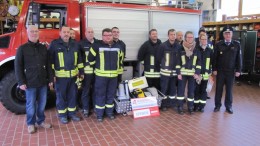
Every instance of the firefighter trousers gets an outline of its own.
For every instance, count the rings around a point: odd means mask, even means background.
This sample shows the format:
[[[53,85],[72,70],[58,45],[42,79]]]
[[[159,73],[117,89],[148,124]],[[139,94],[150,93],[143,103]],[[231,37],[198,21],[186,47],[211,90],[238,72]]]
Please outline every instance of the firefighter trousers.
[[[194,83],[196,84],[195,93],[194,102],[194,106],[202,108],[204,108],[206,103],[207,97],[207,93],[206,91],[208,80],[202,80],[200,84]]]
[[[187,94],[188,92],[187,102],[188,100],[187,104],[189,109],[192,109],[193,107],[194,100],[195,84],[195,80],[193,76],[182,76],[182,80],[178,80],[177,98],[178,105],[179,107],[183,107],[184,99],[186,84],[188,81],[188,91]]]
[[[176,93],[176,87],[177,77],[175,76],[167,76],[161,75],[160,78],[161,92],[165,95],[169,97],[163,100],[162,101],[162,108],[172,106],[174,105]]]
[[[106,77],[95,76],[95,105],[96,103],[95,108],[97,116],[97,118],[102,118],[105,111],[107,116],[111,116],[113,115],[114,107],[114,99],[116,96],[117,83],[118,79],[117,77],[110,78]]]
[[[220,71],[218,71],[217,74],[216,84],[215,101],[215,106],[217,107],[221,107],[221,101],[223,90],[224,84],[226,88],[225,101],[225,107],[228,108],[232,108],[233,95],[232,94],[233,84],[235,76],[234,74],[235,74],[234,72]]]
[[[56,92],[56,107],[58,111],[59,117],[65,117],[70,116],[76,114],[77,93],[77,86],[75,82],[76,82],[76,77],[71,77],[73,78],[56,78],[55,88]]]
[[[90,98],[92,98],[93,107],[95,105],[93,97],[94,93],[95,92],[90,92],[93,91],[93,87],[92,87],[94,84],[94,76],[95,78],[94,74],[84,74],[84,78],[82,86],[82,93],[81,97],[82,107],[83,110],[90,110]]]
[[[159,90],[160,90],[160,78],[158,77],[159,78],[154,78],[146,77],[147,81],[149,87],[154,87]]]

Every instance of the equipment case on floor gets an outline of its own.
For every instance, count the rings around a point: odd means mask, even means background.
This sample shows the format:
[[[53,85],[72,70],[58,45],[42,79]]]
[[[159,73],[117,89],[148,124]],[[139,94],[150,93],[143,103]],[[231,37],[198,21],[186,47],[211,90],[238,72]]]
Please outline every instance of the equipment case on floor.
[[[131,99],[137,99],[133,93],[133,90],[138,89],[136,88],[144,90],[147,92],[149,92],[145,90],[149,88],[145,77],[140,77],[127,81],[127,80],[122,82],[119,86],[120,89],[118,89],[117,97],[114,99],[115,103],[115,109],[117,113],[120,113],[124,115],[127,115],[128,112],[132,111]],[[153,89],[157,91],[157,95],[152,95],[150,92],[150,96],[154,96],[156,98],[158,107],[160,107],[163,99],[165,98],[165,95],[155,88]]]

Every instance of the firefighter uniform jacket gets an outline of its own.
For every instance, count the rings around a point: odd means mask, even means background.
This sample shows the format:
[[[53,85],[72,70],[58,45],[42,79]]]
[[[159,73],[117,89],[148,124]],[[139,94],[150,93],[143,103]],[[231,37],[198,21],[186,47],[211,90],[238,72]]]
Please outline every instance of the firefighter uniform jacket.
[[[117,42],[114,41],[115,44],[116,42],[119,46],[121,50],[120,59],[120,66],[118,72],[118,74],[123,74],[123,69],[124,65],[123,62],[124,64],[124,59],[126,55],[126,45],[125,44],[122,40],[118,40]]]
[[[16,77],[18,81],[18,85],[25,85],[30,88],[35,88],[47,85],[48,82],[53,82],[52,77],[51,66],[48,58],[46,46],[39,43],[40,42],[34,43],[28,40],[28,42],[20,46],[18,49],[15,60],[15,69]]]
[[[236,41],[232,40],[230,44],[228,45],[224,42],[226,41],[220,41],[220,42],[216,44],[214,51],[214,56],[212,68],[213,68],[213,71],[220,71],[237,72],[241,72],[242,66],[242,60],[240,43]]]
[[[208,80],[209,76],[211,73],[211,67],[213,56],[213,51],[208,45],[205,49],[205,51],[200,45],[198,48],[199,52],[200,50],[201,58],[201,71],[202,79],[204,80]]]
[[[79,74],[77,73],[83,74],[83,65],[80,52],[78,43],[75,41],[70,39],[68,43],[65,43],[60,37],[59,39],[53,40],[50,45],[49,47],[49,51],[51,56],[51,60],[52,68],[53,68],[55,72],[55,76],[61,78],[68,78],[75,77]]]
[[[201,70],[201,57],[200,53],[197,48],[194,48],[193,53],[190,57],[187,57],[183,45],[180,50],[180,56],[178,60],[178,62],[176,68],[177,75],[178,75],[193,76],[195,74],[199,75]]]
[[[161,43],[161,40],[158,39],[156,43],[153,43],[150,39],[144,43],[139,50],[138,55],[138,61],[142,62],[143,60],[144,62],[144,75],[149,78],[159,78],[160,76],[160,66],[156,58],[157,54],[156,56],[158,50]]]
[[[120,56],[122,51],[117,43],[113,43],[112,45],[106,44],[102,41],[101,41],[98,43],[93,45],[93,47],[91,47],[90,52],[88,56],[88,60],[90,64],[90,65],[94,65],[94,72],[96,76],[107,77],[116,77],[118,76],[118,72],[120,65]]]
[[[82,59],[84,66],[84,73],[87,74],[92,74],[94,73],[93,68],[94,67],[89,64],[91,63],[89,63],[87,58],[91,47],[93,46],[93,44],[98,42],[100,40],[98,40],[94,38],[94,42],[93,43],[89,42],[86,38],[82,40],[79,43],[81,53],[82,57]]]
[[[171,44],[168,39],[167,41],[160,45],[157,55],[158,57],[157,56],[160,66],[160,74],[166,76],[176,76],[176,69],[177,61],[179,57],[179,51],[181,46],[175,41],[174,44]]]

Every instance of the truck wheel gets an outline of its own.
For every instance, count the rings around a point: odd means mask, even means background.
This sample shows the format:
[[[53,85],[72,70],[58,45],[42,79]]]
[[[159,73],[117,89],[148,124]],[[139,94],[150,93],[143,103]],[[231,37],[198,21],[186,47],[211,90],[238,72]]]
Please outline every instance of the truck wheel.
[[[25,114],[25,109],[26,101],[25,92],[18,87],[17,84],[15,75],[14,71],[10,71],[12,72],[7,73],[2,79],[0,83],[0,95],[1,101],[4,107],[10,111],[16,114]]]

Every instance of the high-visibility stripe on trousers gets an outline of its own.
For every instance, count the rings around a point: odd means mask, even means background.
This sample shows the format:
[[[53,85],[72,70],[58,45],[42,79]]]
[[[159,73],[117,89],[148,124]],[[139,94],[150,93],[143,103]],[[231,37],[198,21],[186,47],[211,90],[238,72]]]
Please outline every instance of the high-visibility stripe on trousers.
[[[178,80],[177,96],[178,106],[182,107],[183,105],[184,100],[184,96],[186,84],[187,81],[188,83],[188,95],[187,100],[188,108],[193,108],[194,98],[195,82],[195,80],[193,76],[182,76],[182,80]]]
[[[194,102],[194,106],[195,106],[199,107],[204,108],[206,103],[207,97],[207,91],[206,93],[207,83],[208,81],[206,80],[202,80],[200,84],[198,84],[196,83],[195,93]]]
[[[162,100],[162,107],[164,107],[173,106],[174,104],[176,93],[176,87],[177,77],[175,76],[170,77],[168,76],[161,75],[160,79],[161,91],[164,95],[169,96],[167,97],[169,98]]]
[[[94,76],[95,78],[94,74],[84,74],[84,78],[82,86],[82,93],[81,97],[82,107],[84,110],[89,110],[90,106],[90,102],[89,104],[90,98],[92,97],[92,101],[94,101],[92,95],[91,97],[91,93],[92,93],[93,96],[93,92],[90,91],[94,91],[89,89],[93,89],[95,87],[92,87],[94,82]]]
[[[117,83],[117,77],[111,78],[96,76],[95,77],[95,105],[96,103],[95,107],[97,116],[97,118],[102,118],[104,114],[105,111],[107,113],[105,114],[109,116],[113,115],[114,105],[114,99],[116,95]]]
[[[59,117],[65,117],[70,116],[75,114],[76,110],[76,101],[77,97],[76,95],[77,91],[77,87],[75,81],[76,81],[76,77],[72,78],[56,78],[55,88],[56,92],[56,107],[58,111]]]

